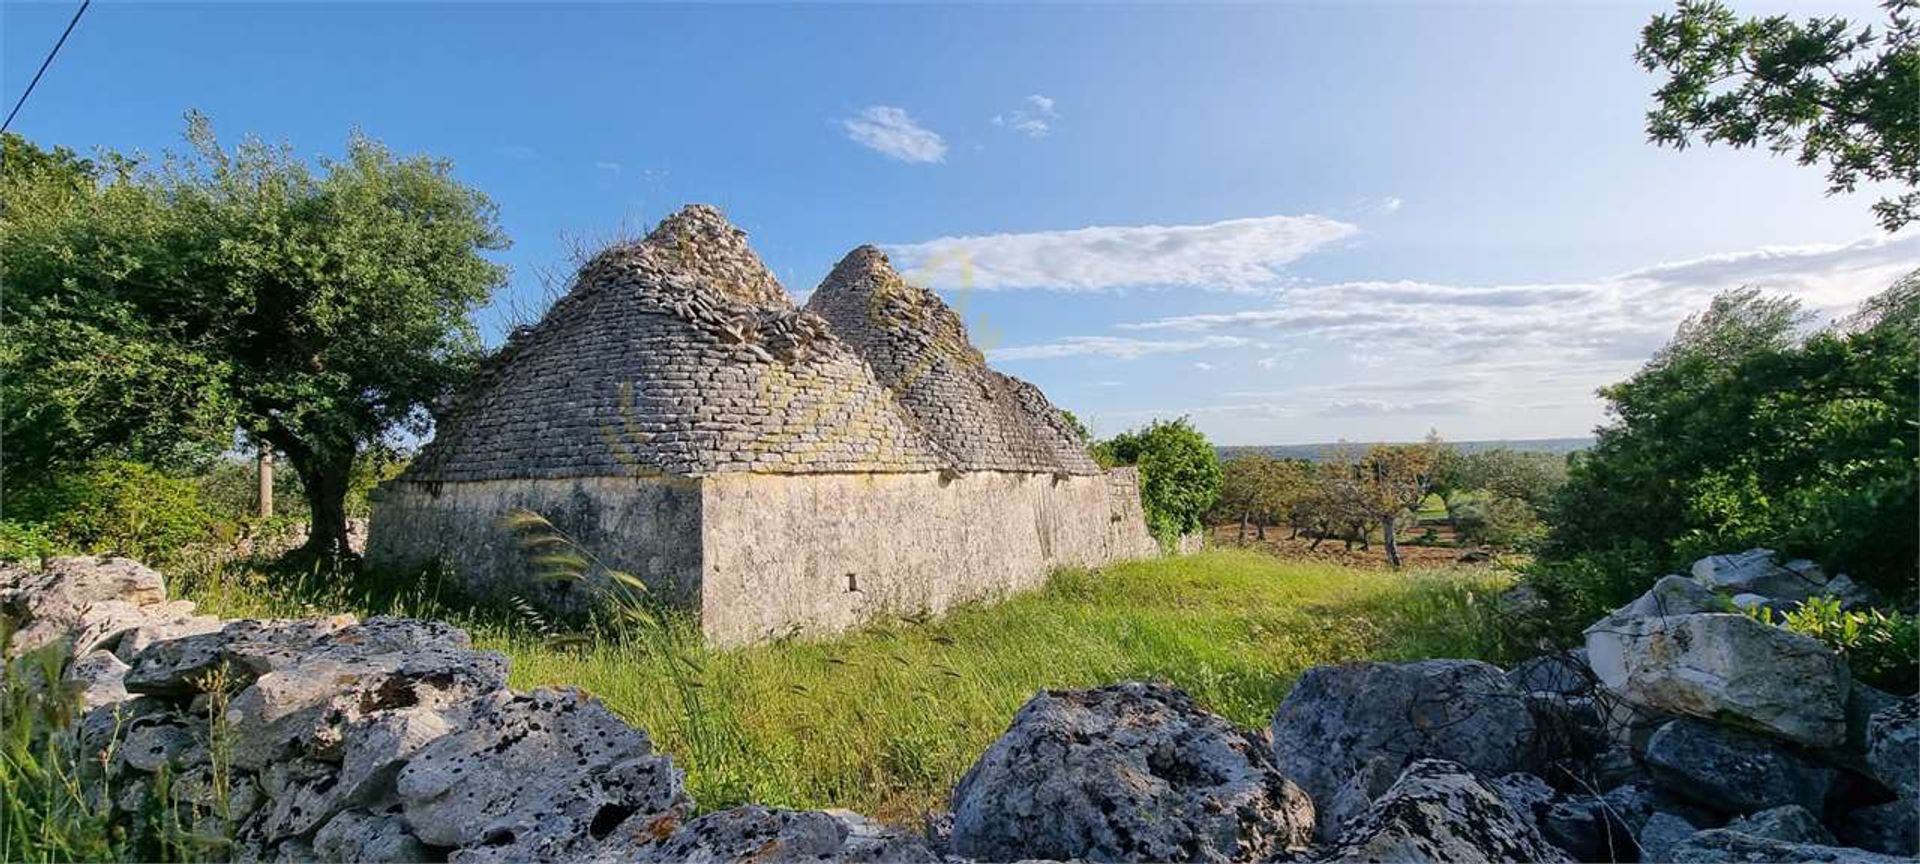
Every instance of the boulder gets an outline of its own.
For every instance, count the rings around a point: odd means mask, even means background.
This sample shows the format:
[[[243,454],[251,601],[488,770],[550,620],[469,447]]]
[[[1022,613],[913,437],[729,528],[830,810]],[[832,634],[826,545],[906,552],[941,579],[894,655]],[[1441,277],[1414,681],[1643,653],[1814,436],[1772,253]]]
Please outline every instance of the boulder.
[[[1873,715],[1900,702],[1900,698],[1856,680],[1849,687],[1846,710],[1847,726],[1846,748],[1851,752],[1864,754],[1869,750],[1868,731]]]
[[[123,681],[131,693],[170,696],[191,696],[200,692],[207,676],[221,670],[230,686],[242,686],[271,668],[270,658],[298,656],[325,634],[357,623],[353,616],[342,616],[297,620],[235,620],[214,631],[196,633],[152,643],[129,660],[131,667]]]
[[[1564,852],[1543,839],[1530,820],[1517,814],[1491,789],[1463,765],[1436,759],[1415,760],[1361,818],[1346,826],[1328,860],[1350,862],[1441,862],[1504,861],[1559,862],[1571,861]]]
[[[295,755],[333,761],[341,759],[346,726],[363,716],[383,710],[414,707],[437,708],[459,705],[506,687],[507,659],[501,654],[470,650],[467,634],[444,624],[406,619],[377,618],[321,636],[296,656],[268,656],[249,647],[225,652],[263,673],[231,699],[225,716],[231,733],[233,763],[256,770],[269,762]]]
[[[1737,614],[1697,613],[1676,616],[1610,617],[1585,631],[1592,668],[1605,687],[1635,704],[1666,712],[1732,723],[1819,748],[1842,745],[1846,736],[1846,706],[1850,675],[1843,660],[1820,641]]]
[[[1594,688],[1595,680],[1589,666],[1585,648],[1572,651],[1541,655],[1522,662],[1507,673],[1507,677],[1523,692],[1546,692],[1572,696],[1584,695]]]
[[[148,620],[148,608],[166,604],[163,578],[158,573],[128,558],[80,556],[49,559],[40,569],[13,564],[0,564],[0,616],[13,623],[14,632],[8,651],[13,656],[55,644],[67,645],[74,656],[84,655]]]
[[[1712,591],[1695,581],[1675,575],[1668,575],[1657,580],[1649,590],[1603,619],[1601,623],[1647,617],[1670,617],[1699,613],[1723,611],[1722,604]]]
[[[919,838],[891,830],[851,813],[783,810],[750,805],[697,817],[662,839],[649,838],[633,847],[623,846],[619,837],[604,845],[593,860],[647,862],[685,862],[689,864],[728,864],[745,860],[773,864],[808,862],[900,862],[904,864],[933,864],[942,860]]]
[[[665,757],[653,756],[650,740],[582,691],[564,687],[521,694],[497,693],[478,699],[464,728],[438,738],[412,754],[398,774],[395,786],[402,812],[423,843],[447,847],[487,846],[502,858],[566,857],[598,827],[602,836],[634,818],[649,821],[690,808],[681,775]]]
[[[1365,813],[1376,799],[1386,791],[1397,779],[1402,766],[1399,760],[1382,756],[1371,759],[1331,796],[1314,802],[1317,819],[1332,827],[1334,832]],[[1511,777],[1531,776],[1516,774]]]
[[[1298,784],[1316,801],[1329,799],[1370,760],[1383,757],[1396,764],[1423,757],[1451,760],[1484,775],[1495,776],[1532,767],[1535,725],[1521,692],[1496,666],[1471,660],[1431,660],[1407,663],[1368,663],[1315,667],[1304,673],[1276,712],[1272,724],[1273,747],[1281,772]],[[1322,818],[1317,835],[1329,839],[1340,827]]]
[[[1666,862],[1674,860],[1673,849],[1694,835],[1699,830],[1684,817],[1668,812],[1660,811],[1651,814],[1636,835],[1641,861],[1652,862]]]
[[[1847,814],[1840,820],[1839,831],[1841,838],[1849,845],[1878,852],[1912,858],[1920,858],[1920,803],[1910,799],[1900,799],[1855,810]]]
[[[1280,772],[1264,741],[1197,707],[1185,693],[1162,684],[1132,682],[1093,690],[1042,692],[1019,710],[1006,733],[991,745],[953,790],[951,851],[965,857],[992,860],[1081,858],[1096,861],[1238,861],[1262,859],[1307,845],[1315,819],[1310,799]]]
[[[129,667],[110,651],[95,650],[76,660],[68,666],[64,679],[70,691],[77,696],[82,711],[127,700],[130,696],[124,686],[124,677]]]
[[[1693,578],[1705,587],[1724,595],[1751,594],[1762,596],[1788,608],[1804,599],[1824,593],[1830,580],[1817,564],[1802,559],[1779,564],[1772,550],[1757,548],[1742,553],[1710,556],[1694,562],[1691,571]]]
[[[317,831],[312,840],[312,851],[321,861],[354,862],[415,862],[434,860],[433,852],[413,835],[403,818],[396,815],[371,813],[363,810],[352,810],[336,815]]]
[[[1684,717],[1662,727],[1650,740],[1645,760],[1655,780],[1668,792],[1712,811],[1729,814],[1745,814],[1793,803],[1818,813],[1835,781],[1835,771],[1774,741]]]
[[[1712,829],[1698,832],[1672,847],[1670,860],[1679,864],[1719,864],[1723,862],[1818,862],[1830,864],[1911,864],[1910,860],[1871,852],[1861,849],[1797,843],[1757,837],[1728,829]]]
[[[1824,845],[1837,845],[1837,841],[1814,813],[1799,805],[1784,805],[1754,813],[1731,821],[1724,827],[1728,830],[1756,837],[1793,843]]]
[[[1872,714],[1867,722],[1866,735],[1867,763],[1874,776],[1903,798],[1912,801],[1920,801],[1920,695],[1907,697]]]

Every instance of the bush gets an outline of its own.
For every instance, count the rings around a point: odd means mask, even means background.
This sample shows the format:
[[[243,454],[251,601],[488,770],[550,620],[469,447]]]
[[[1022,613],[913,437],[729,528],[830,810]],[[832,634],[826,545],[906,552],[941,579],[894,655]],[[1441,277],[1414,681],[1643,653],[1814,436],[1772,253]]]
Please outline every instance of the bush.
[[[1525,583],[1532,586],[1546,602],[1549,635],[1556,644],[1574,644],[1587,626],[1642,594],[1657,577],[1656,554],[1647,543],[1629,543],[1612,549],[1590,552],[1564,559],[1539,559],[1520,567]]]
[[[1181,535],[1202,529],[1205,516],[1221,494],[1222,472],[1214,447],[1185,417],[1172,421],[1155,421],[1143,428],[1123,433],[1095,447],[1102,464],[1131,465],[1139,467],[1142,501],[1149,529],[1163,545],[1169,545]]]
[[[184,545],[208,539],[215,522],[204,506],[195,481],[168,476],[146,464],[122,460],[103,460],[92,463],[80,472],[57,478],[48,487],[15,497],[16,511],[36,526],[22,530],[23,542],[38,542],[28,538],[42,537],[87,554],[119,553],[151,563],[165,561]]]
[[[1461,538],[1472,543],[1492,545],[1512,549],[1526,549],[1537,543],[1545,535],[1545,526],[1531,505],[1521,499],[1497,493],[1489,493],[1478,497],[1463,500],[1455,507],[1455,524]]]
[[[1844,611],[1839,600],[1832,597],[1814,597],[1785,614],[1780,624],[1787,629],[1819,639],[1844,657],[1854,677],[1872,686],[1902,695],[1914,694],[1920,687],[1920,617],[1875,609]]]
[[[0,561],[30,561],[57,555],[68,549],[56,538],[51,528],[43,523],[26,523],[0,520]]]
[[[1920,566],[1920,482],[1920,445],[1913,434],[1920,412],[1920,270],[1867,303],[1864,314],[1845,324],[1802,336],[1806,316],[1794,301],[1766,299],[1751,289],[1721,294],[1704,313],[1687,320],[1670,343],[1630,379],[1602,390],[1614,422],[1599,430],[1596,445],[1570,461],[1568,483],[1555,495],[1543,557],[1568,564],[1554,572],[1614,580],[1637,574],[1602,571],[1613,551],[1638,544],[1648,554],[1636,587],[1704,555],[1762,546],[1820,562],[1829,572],[1844,572],[1905,604],[1913,599],[1915,566]],[[1613,595],[1611,581],[1595,590]]]

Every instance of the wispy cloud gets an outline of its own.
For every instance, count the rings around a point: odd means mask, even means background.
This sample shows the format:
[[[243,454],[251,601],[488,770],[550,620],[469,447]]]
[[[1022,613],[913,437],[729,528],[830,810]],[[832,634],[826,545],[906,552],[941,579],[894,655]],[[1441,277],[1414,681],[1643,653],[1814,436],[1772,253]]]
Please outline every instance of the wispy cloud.
[[[1346,283],[1286,287],[1269,306],[1229,312],[1171,316],[1119,326],[1123,330],[1202,340],[1225,335],[1279,337],[1333,359],[1344,349],[1348,367],[1373,370],[1348,383],[1282,385],[1266,392],[1223,392],[1227,404],[1184,409],[1246,417],[1336,418],[1450,416],[1491,410],[1579,411],[1581,405],[1596,406],[1593,389],[1628,375],[1669,339],[1682,318],[1701,309],[1717,291],[1747,286],[1796,297],[1824,318],[1837,318],[1920,264],[1920,232],[1849,243],[1761,249],[1647,266],[1595,281],[1473,286],[1411,281]],[[1415,370],[1419,375],[1395,375],[1395,370]]]
[[[920,243],[889,246],[888,251],[903,268],[925,270],[920,276],[938,287],[957,288],[1098,291],[1129,287],[1185,287],[1223,291],[1265,290],[1281,283],[1280,268],[1312,251],[1356,235],[1360,230],[1351,224],[1315,215],[1244,218],[1196,225],[1097,226],[1069,230],[940,238]]]
[[[1402,208],[1404,203],[1402,199],[1398,197],[1387,197],[1381,204],[1381,211],[1389,214],[1398,212]]]
[[[1242,337],[1211,335],[1194,339],[1180,340],[1152,340],[1117,337],[1091,336],[1067,337],[1053,342],[996,349],[987,353],[994,360],[1030,360],[1088,356],[1096,356],[1130,360],[1145,356],[1239,347],[1253,344],[1253,340]]]
[[[594,161],[593,167],[601,171],[617,175],[623,172],[624,168],[623,163],[612,161]]]
[[[948,147],[941,135],[921,126],[903,109],[890,106],[875,105],[864,108],[856,115],[843,119],[842,124],[850,140],[891,158],[908,163],[935,163],[943,161]]]
[[[1040,94],[1026,96],[1025,106],[992,117],[990,122],[994,125],[1012,129],[1033,138],[1045,137],[1051,130],[1051,123],[1057,116],[1054,99]]]

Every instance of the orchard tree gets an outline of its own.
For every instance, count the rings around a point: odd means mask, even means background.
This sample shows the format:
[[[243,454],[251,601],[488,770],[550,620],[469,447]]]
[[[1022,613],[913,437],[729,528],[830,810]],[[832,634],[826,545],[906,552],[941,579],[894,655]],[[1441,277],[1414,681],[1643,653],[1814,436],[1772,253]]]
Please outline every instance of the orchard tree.
[[[1403,518],[1418,508],[1428,495],[1441,447],[1435,440],[1423,443],[1404,445],[1373,445],[1357,466],[1356,484],[1366,511],[1378,522],[1383,532],[1386,556],[1390,565],[1396,568],[1402,566],[1396,535]]]
[[[152,400],[194,422],[173,424],[200,433],[225,411],[234,422],[222,431],[230,443],[235,426],[285,455],[302,481],[312,519],[307,551],[335,559],[348,558],[345,503],[356,453],[396,429],[427,430],[429,405],[467,380],[482,350],[470,315],[504,282],[505,270],[481,254],[507,246],[492,202],[453,178],[449,162],[423,157],[398,157],[378,142],[355,132],[342,158],[311,165],[286,148],[249,139],[230,149],[221,146],[204,116],[188,115],[188,152],[151,167],[114,156],[69,198],[79,206],[52,204],[17,220],[10,202],[0,258],[6,265],[8,318],[47,322],[32,332],[7,336],[8,403],[20,404],[12,379],[36,359],[89,354],[56,343],[66,331],[107,333],[121,341],[90,355],[107,367],[127,358],[158,358],[120,373],[118,392],[52,385],[62,407],[22,420],[26,439],[52,441],[66,425],[96,433],[42,449],[48,457],[116,446],[117,431],[87,430],[93,416]],[[45,471],[50,460],[23,466]]]
[[[1797,22],[1783,15],[1743,20],[1718,0],[1683,0],[1672,14],[1656,15],[1644,29],[1635,57],[1646,70],[1666,76],[1647,115],[1647,132],[1653,143],[1682,149],[1696,140],[1742,148],[1764,144],[1776,153],[1791,153],[1801,165],[1826,164],[1829,194],[1852,193],[1861,182],[1893,184],[1896,191],[1872,207],[1882,226],[1890,233],[1920,217],[1920,1],[1884,0],[1888,26],[1879,31],[1835,16]]]

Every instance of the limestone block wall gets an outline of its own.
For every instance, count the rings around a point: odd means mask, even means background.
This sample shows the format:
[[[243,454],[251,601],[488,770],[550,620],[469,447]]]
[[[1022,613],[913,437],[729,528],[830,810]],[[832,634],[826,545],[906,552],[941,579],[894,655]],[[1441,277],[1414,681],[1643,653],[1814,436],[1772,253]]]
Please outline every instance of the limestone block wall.
[[[538,603],[563,608],[577,607],[585,594],[581,587],[538,583],[512,535],[499,526],[500,518],[519,507],[539,513],[612,566],[641,577],[653,591],[689,607],[699,600],[701,495],[698,480],[667,477],[590,477],[426,483],[401,480],[385,483],[376,491],[366,557],[376,565],[408,566],[437,560],[469,590],[481,596],[520,595]]]
[[[741,644],[792,633],[828,632],[850,627],[883,612],[939,611],[963,600],[995,596],[1040,585],[1055,566],[1097,564],[1158,554],[1157,546],[1147,534],[1133,474],[1064,475],[977,471],[956,476],[928,472],[887,474],[719,475],[701,481],[701,608],[706,637],[717,644]]]

